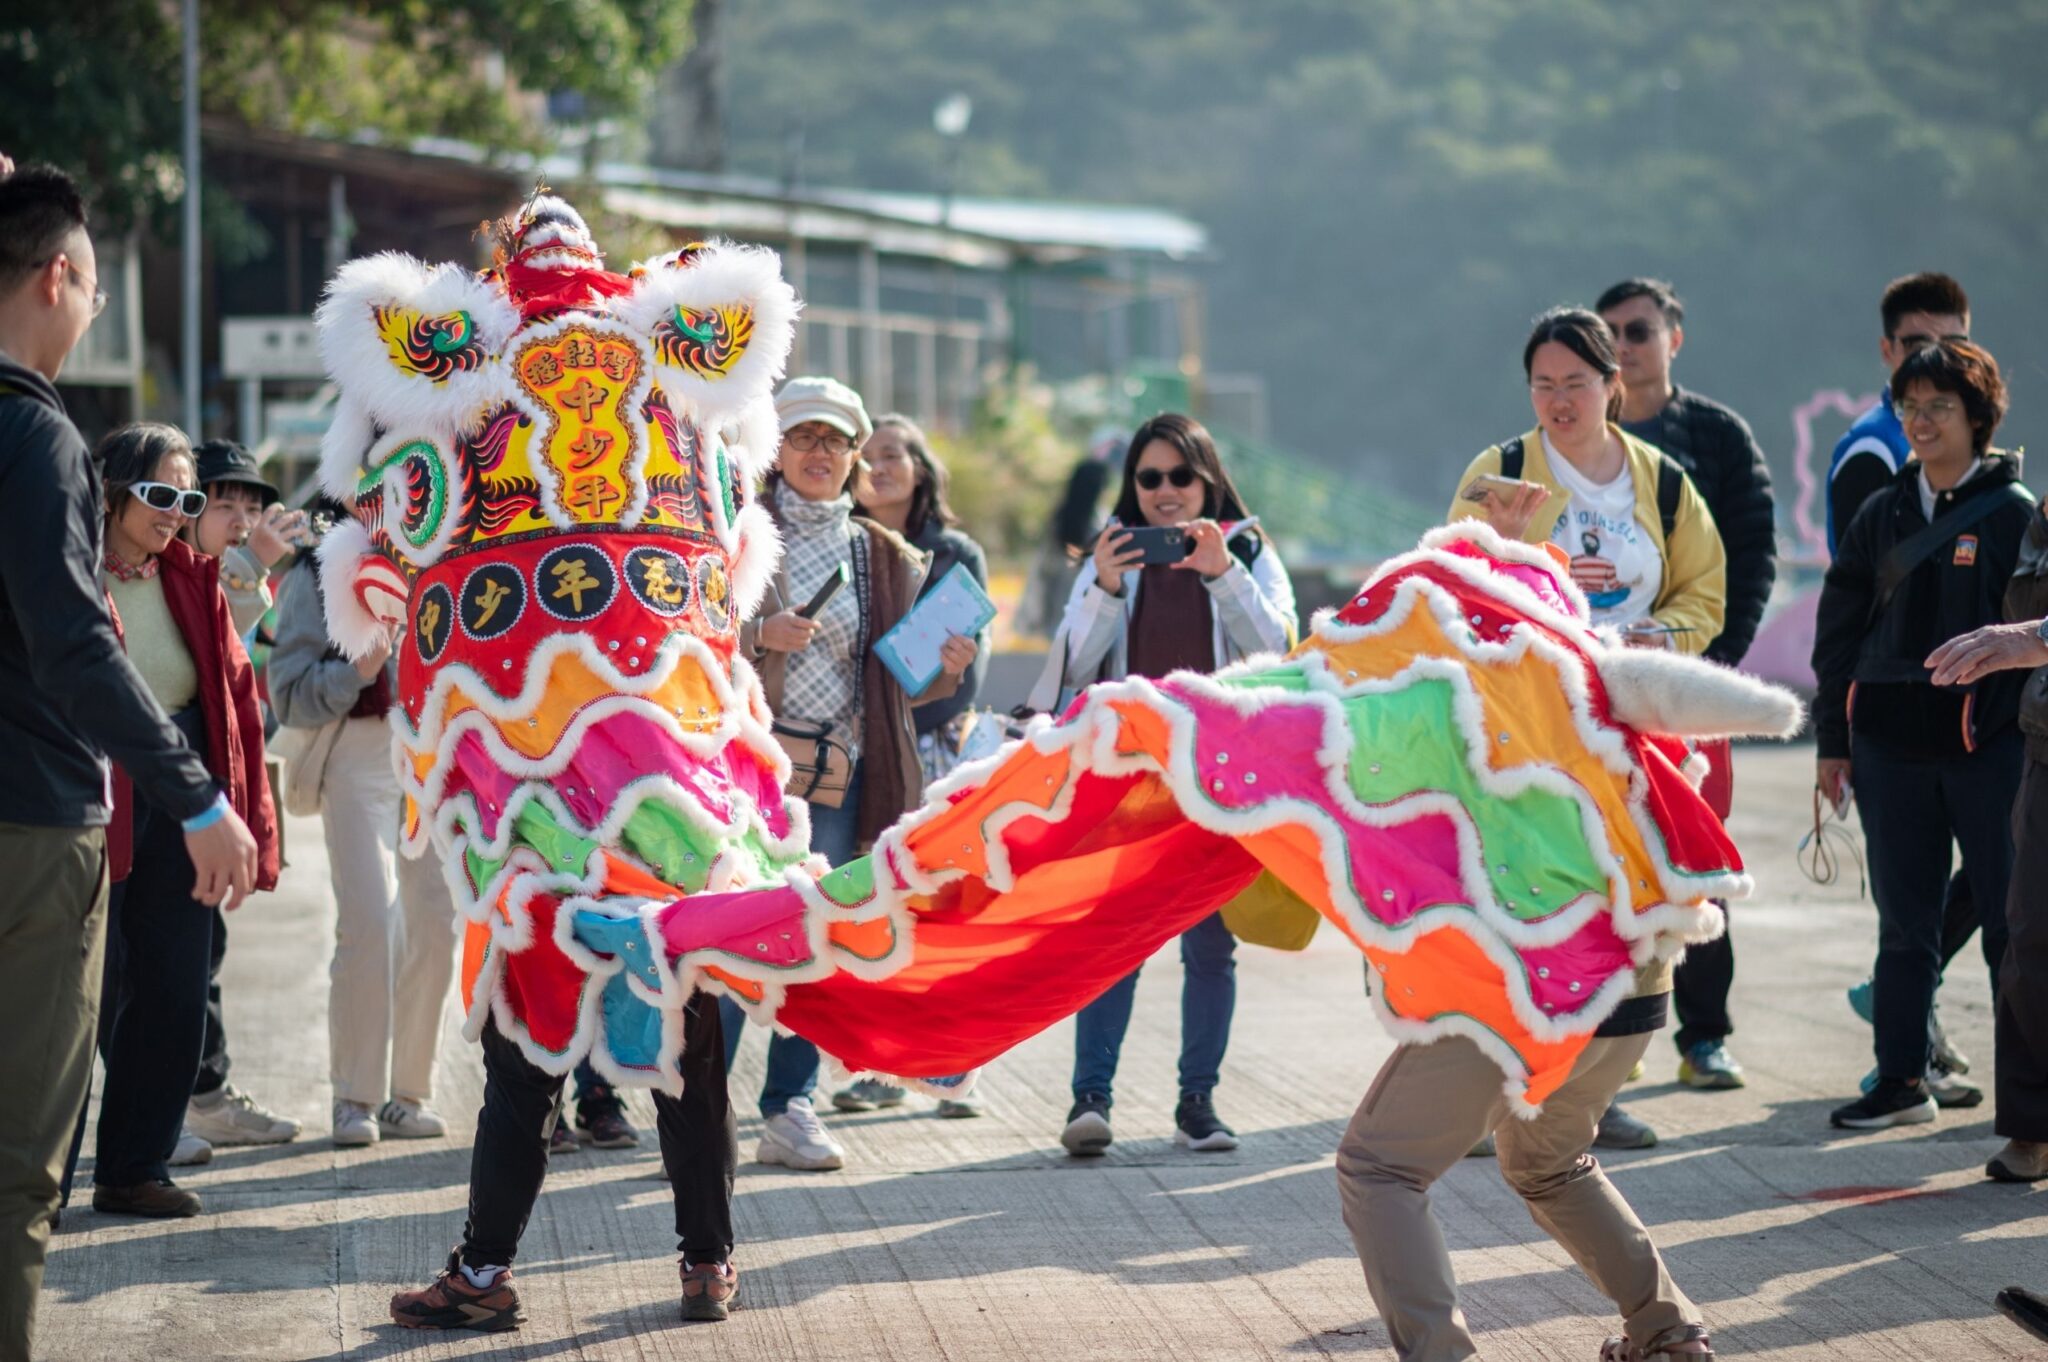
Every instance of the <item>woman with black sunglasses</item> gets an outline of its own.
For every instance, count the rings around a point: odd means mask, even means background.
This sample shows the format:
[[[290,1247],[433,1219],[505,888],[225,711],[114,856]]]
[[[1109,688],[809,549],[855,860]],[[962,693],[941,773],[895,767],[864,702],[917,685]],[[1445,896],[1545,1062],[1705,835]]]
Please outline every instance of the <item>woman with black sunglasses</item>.
[[[164,424],[138,423],[110,432],[96,449],[106,505],[103,581],[125,649],[152,694],[197,753],[259,844],[258,889],[274,889],[279,873],[278,824],[265,771],[263,728],[253,671],[220,586],[218,561],[196,552],[179,535],[205,508],[190,444],[182,432]],[[116,767],[114,817],[107,840],[112,887],[99,1040],[106,1074],[96,1146],[94,1209],[108,1213],[161,1217],[197,1215],[199,1198],[171,1182],[168,1171],[199,1065],[204,1035],[214,912],[193,897],[195,874],[179,820],[135,794]]]
[[[1211,671],[1256,653],[1286,651],[1296,640],[1294,592],[1270,540],[1253,524],[1207,430],[1188,416],[1167,412],[1139,427],[1128,447],[1114,513],[1077,580],[1033,704],[1047,710],[1064,704],[1072,689],[1099,680],[1126,676],[1161,677],[1178,670]],[[1217,1115],[1212,1101],[1235,1007],[1234,940],[1217,913],[1182,935],[1183,1028],[1175,1141],[1183,1147],[1202,1151],[1235,1149],[1237,1137]],[[1110,1144],[1111,1087],[1135,995],[1135,972],[1078,1013],[1072,1109],[1061,1142],[1074,1156],[1100,1155]],[[1188,553],[1176,562],[1148,564],[1132,528],[1178,528],[1185,533]]]

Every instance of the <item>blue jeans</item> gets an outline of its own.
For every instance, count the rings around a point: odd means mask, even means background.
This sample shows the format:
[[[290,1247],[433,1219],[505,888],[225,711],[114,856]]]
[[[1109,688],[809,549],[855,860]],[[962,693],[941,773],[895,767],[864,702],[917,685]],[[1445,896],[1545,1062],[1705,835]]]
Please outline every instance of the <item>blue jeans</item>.
[[[809,1098],[816,1089],[821,1065],[820,1053],[812,1042],[777,1032],[770,1037],[765,1080],[759,1099],[759,1111],[764,1119],[783,1113],[793,1097]],[[844,800],[838,808],[809,804],[811,824],[810,850],[822,854],[834,868],[854,858],[858,847],[858,814],[861,778],[860,764],[855,763]],[[723,1026],[727,1073],[731,1071],[746,1021],[744,1010],[728,997],[719,998]]]
[[[1235,1001],[1235,940],[1217,912],[1180,935],[1180,948],[1184,971],[1182,998],[1182,1045],[1179,1062],[1179,1078],[1182,1094],[1208,1095],[1216,1088],[1228,1042]],[[1075,1098],[1094,1093],[1108,1100],[1137,990],[1138,971],[1133,971],[1077,1014],[1076,1047],[1072,1086]]]

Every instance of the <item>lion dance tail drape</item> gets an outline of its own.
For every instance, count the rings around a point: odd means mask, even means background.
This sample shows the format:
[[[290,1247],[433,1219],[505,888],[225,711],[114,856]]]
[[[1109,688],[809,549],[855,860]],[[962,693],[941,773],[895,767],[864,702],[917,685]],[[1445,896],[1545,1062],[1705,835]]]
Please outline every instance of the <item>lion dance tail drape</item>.
[[[1382,1017],[1404,1038],[1467,1034],[1487,1049],[1525,1110],[1556,1088],[1594,1028],[1630,992],[1637,967],[1720,930],[1714,899],[1748,892],[1738,855],[1680,768],[1683,735],[1787,731],[1799,717],[1791,697],[1692,660],[1614,647],[1588,631],[1584,602],[1554,558],[1469,524],[1440,531],[1380,571],[1287,659],[1263,658],[1219,674],[1100,684],[991,758],[955,773],[859,860],[831,872],[808,854],[806,808],[781,793],[787,767],[735,629],[754,609],[780,550],[750,490],[778,437],[768,397],[789,347],[796,304],[768,251],[697,245],[611,275],[572,208],[544,196],[523,212],[506,266],[484,275],[381,256],[345,268],[320,311],[323,345],[344,399],[323,455],[323,478],[359,515],[321,549],[331,634],[353,656],[402,626],[394,749],[407,799],[408,851],[442,858],[465,918],[463,992],[472,1036],[490,1019],[540,1066],[561,1073],[587,1055],[614,1082],[674,1086],[685,999],[698,987],[724,992],[847,1064],[947,1086],[1093,998],[1172,937],[1219,908],[1320,914],[1373,960]]]

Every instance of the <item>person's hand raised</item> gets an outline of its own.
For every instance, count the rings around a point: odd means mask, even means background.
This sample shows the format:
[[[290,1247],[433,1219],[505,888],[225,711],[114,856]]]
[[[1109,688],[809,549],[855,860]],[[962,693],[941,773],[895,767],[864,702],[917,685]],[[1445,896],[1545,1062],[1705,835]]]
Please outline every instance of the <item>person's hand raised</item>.
[[[1131,534],[1113,517],[1097,538],[1092,555],[1096,571],[1097,583],[1108,595],[1122,596],[1124,575],[1132,567],[1138,565],[1143,551],[1131,544]]]

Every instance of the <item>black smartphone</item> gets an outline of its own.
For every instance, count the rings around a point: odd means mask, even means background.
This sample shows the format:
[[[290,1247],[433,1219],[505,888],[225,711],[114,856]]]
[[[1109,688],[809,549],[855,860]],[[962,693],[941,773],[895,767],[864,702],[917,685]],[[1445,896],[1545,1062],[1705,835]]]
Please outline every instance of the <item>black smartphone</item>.
[[[810,600],[796,612],[802,619],[814,619],[847,583],[849,574],[846,564],[840,563]]]
[[[1193,544],[1185,528],[1174,526],[1159,527],[1147,526],[1126,527],[1121,532],[1130,535],[1129,541],[1121,547],[1126,552],[1134,547],[1142,552],[1139,562],[1146,565],[1175,564],[1187,558],[1193,552]],[[1108,532],[1114,534],[1120,532],[1114,529]]]

